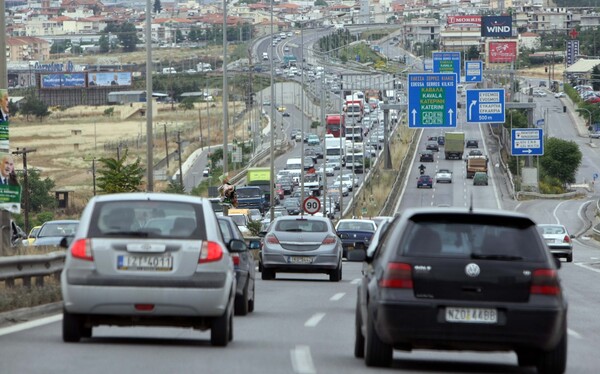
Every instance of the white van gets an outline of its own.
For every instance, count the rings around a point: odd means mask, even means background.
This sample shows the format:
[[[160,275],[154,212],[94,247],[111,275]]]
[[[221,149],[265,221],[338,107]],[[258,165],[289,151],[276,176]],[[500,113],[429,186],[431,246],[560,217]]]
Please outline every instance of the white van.
[[[163,68],[162,71],[163,74],[175,74],[177,73],[175,69],[176,68],[170,67],[166,67],[168,68]]]
[[[262,56],[263,60],[269,60],[269,57],[267,52],[263,52]]]
[[[287,160],[285,168],[287,170],[299,170],[303,169],[303,162],[301,158],[291,158]]]

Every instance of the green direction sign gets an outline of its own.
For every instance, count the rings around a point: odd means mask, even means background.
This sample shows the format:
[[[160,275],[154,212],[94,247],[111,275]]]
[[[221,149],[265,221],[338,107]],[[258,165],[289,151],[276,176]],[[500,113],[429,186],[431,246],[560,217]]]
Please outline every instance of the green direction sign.
[[[439,64],[439,72],[442,73],[453,73],[454,71],[454,62],[451,60],[441,60]]]
[[[439,73],[429,74],[408,74],[408,107],[409,127],[456,127],[456,73]]]

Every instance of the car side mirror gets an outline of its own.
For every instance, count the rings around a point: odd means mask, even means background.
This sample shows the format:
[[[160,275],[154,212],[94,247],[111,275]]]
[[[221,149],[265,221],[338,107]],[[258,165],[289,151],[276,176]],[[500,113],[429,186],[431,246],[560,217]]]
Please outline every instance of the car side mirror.
[[[258,240],[250,240],[248,246],[249,249],[252,250],[260,249],[260,241]]]
[[[246,251],[248,248],[245,242],[241,240],[237,239],[231,239],[229,243],[229,251],[232,253],[237,253]]]

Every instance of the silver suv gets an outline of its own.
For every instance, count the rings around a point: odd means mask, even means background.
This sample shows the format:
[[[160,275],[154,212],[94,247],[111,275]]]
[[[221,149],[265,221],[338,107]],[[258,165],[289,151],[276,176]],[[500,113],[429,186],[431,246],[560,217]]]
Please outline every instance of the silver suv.
[[[233,239],[228,243],[224,242],[215,214],[208,199],[181,195],[158,193],[126,193],[93,197],[82,213],[77,231],[67,251],[66,263],[60,278],[64,303],[63,320],[63,341],[76,343],[82,338],[91,338],[93,328],[100,325],[129,326],[133,325],[190,327],[201,330],[211,330],[211,344],[225,347],[233,337],[233,309],[236,286],[234,266],[230,253],[241,252],[247,249],[244,241]],[[61,246],[67,246],[67,241],[63,240]]]

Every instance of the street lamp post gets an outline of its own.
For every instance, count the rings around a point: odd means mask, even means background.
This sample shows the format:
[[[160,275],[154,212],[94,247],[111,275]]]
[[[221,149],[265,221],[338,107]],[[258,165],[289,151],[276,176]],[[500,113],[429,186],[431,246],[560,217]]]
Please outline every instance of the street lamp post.
[[[275,178],[274,165],[274,151],[275,143],[274,145],[275,122],[275,99],[274,76],[274,52],[275,52],[273,40],[274,40],[273,1],[271,1],[270,6],[271,37],[269,41],[271,53],[270,54],[270,100],[271,104],[270,129],[270,221],[273,222],[274,218],[274,187],[275,183],[274,176]]]

